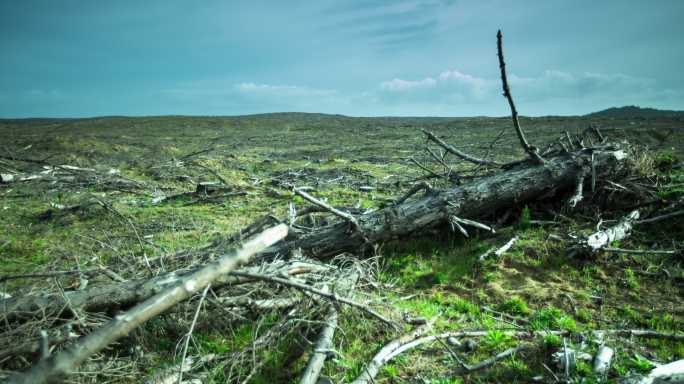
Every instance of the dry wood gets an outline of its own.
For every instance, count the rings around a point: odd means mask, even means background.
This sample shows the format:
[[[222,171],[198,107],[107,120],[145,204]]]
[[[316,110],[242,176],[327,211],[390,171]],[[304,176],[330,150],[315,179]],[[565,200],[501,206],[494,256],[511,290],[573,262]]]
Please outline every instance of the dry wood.
[[[9,321],[18,320],[52,314],[58,314],[65,308],[67,299],[72,307],[91,312],[97,312],[129,307],[148,298],[169,287],[176,285],[186,277],[199,269],[198,267],[188,270],[181,270],[159,275],[149,279],[132,280],[114,284],[99,286],[92,286],[85,290],[71,291],[65,291],[64,296],[52,294],[42,296],[24,295],[0,300],[0,313]],[[280,274],[293,275],[323,270],[328,268],[322,265],[298,261],[278,261],[265,265],[244,268],[245,271],[266,274]],[[225,275],[217,277],[211,285],[215,288],[248,282],[252,280],[230,275]]]
[[[491,249],[486,252],[480,256],[479,256],[478,260],[481,262],[488,258],[489,257],[493,254],[494,255],[498,258],[499,257],[509,250],[512,246],[519,238],[516,235],[512,238],[505,244],[501,247],[495,250],[496,249]]]
[[[684,215],[684,210],[681,210],[673,212],[666,214],[665,214],[650,218],[641,220],[635,222],[635,224],[641,224],[654,222],[671,218],[679,216]]]
[[[610,245],[612,242],[621,240],[629,236],[634,223],[639,217],[639,212],[635,210],[622,219],[617,225],[594,233],[585,239],[580,241],[580,247],[590,252],[595,252]]]
[[[528,349],[532,346],[528,344],[524,344],[517,347],[508,349],[490,358],[473,365],[467,365],[464,367],[468,373],[484,369],[491,366],[497,362],[524,350]]]
[[[579,175],[577,179],[576,190],[575,194],[571,197],[568,203],[571,208],[575,208],[579,202],[583,200],[583,188],[585,177],[583,173]]]
[[[618,248],[609,247],[605,247],[601,250],[608,252],[618,253],[633,254],[654,254],[673,255],[679,252],[676,250],[634,250]]]
[[[332,351],[334,334],[338,325],[338,311],[336,305],[329,305],[328,313],[324,321],[324,325],[315,344],[307,365],[300,379],[300,384],[317,384],[320,374],[324,366],[325,361]],[[345,295],[350,295],[359,277],[359,273],[353,272],[340,280],[336,285],[335,289]]]
[[[320,200],[315,198],[302,190],[295,188],[294,193],[301,196],[306,200],[332,213],[337,216],[342,218],[347,221],[353,226],[356,231],[363,232],[358,222],[354,216],[348,213],[339,210],[324,202]]]
[[[474,221],[486,216],[499,209],[520,205],[537,198],[572,189],[578,176],[589,162],[592,155],[586,151],[579,151],[548,158],[543,166],[523,164],[496,174],[473,180],[460,186],[440,191],[433,190],[424,196],[362,215],[355,218],[362,230],[362,236],[356,231],[350,234],[347,222],[334,223],[304,234],[294,234],[284,242],[270,250],[270,254],[287,254],[292,250],[301,248],[304,253],[320,258],[326,258],[345,252],[357,251],[369,243],[376,243],[405,237],[427,228],[448,222],[449,216],[466,217]],[[621,165],[626,156],[622,150],[608,150],[606,151],[593,151],[596,155],[597,171],[601,175],[608,174]]]
[[[310,358],[300,380],[300,384],[316,384],[318,380],[326,359],[332,348],[332,343],[334,335],[338,322],[338,314],[335,306],[330,306],[329,313],[325,320],[325,325],[316,342]]]
[[[199,290],[205,287],[218,277],[231,271],[241,264],[247,261],[260,251],[283,239],[287,234],[287,226],[280,225],[265,231],[236,250],[207,265],[193,273],[182,278],[177,284],[162,291],[128,311],[115,317],[106,324],[87,336],[81,339],[69,348],[49,358],[41,360],[28,371],[10,377],[9,383],[44,383],[49,379],[53,379],[70,373],[91,355],[103,349],[117,339],[126,335],[148,320],[160,314],[179,302],[186,299]]]
[[[353,383],[355,384],[372,383],[380,368],[392,359],[400,354],[419,346],[433,341],[446,340],[450,338],[477,337],[484,337],[492,330],[447,332],[440,334],[420,337],[430,329],[422,327],[393,341],[385,346],[374,357],[366,369]],[[631,330],[609,329],[607,330],[598,330],[591,332],[597,335],[605,334],[664,339],[678,341],[684,341],[684,334],[678,333],[663,333],[651,330]],[[531,348],[532,344],[523,344],[517,347],[508,349],[492,357],[474,365],[468,365],[461,362],[465,372],[472,372],[486,368],[503,359],[523,350]],[[521,330],[501,330],[501,332],[509,336],[519,338],[530,338],[550,335],[567,336],[571,335],[570,331],[550,330],[535,331]]]
[[[421,131],[432,141],[439,145],[447,151],[464,160],[472,163],[480,165],[484,165],[501,166],[502,164],[497,162],[481,159],[463,152],[439,138],[431,132],[424,129]]]
[[[518,117],[518,113],[513,100],[507,80],[502,43],[502,34],[500,29],[497,34],[497,47],[503,92],[504,95],[508,101],[510,108],[514,127],[523,148],[528,155],[538,164],[543,164],[544,161],[539,154],[537,148],[529,145],[521,128]]]
[[[231,273],[236,276],[257,280],[272,282],[287,286],[311,293],[328,299],[336,303],[343,303],[361,310],[366,313],[391,326],[396,328],[396,323],[375,311],[368,306],[357,302],[345,297],[340,296],[333,292],[324,291],[302,283],[280,277],[263,275],[252,273],[235,271]]]
[[[521,204],[554,191],[570,190],[574,185],[576,178],[590,159],[589,154],[583,151],[561,155],[547,159],[544,166],[523,165],[442,191],[432,190],[426,195],[359,216],[355,218],[363,234],[358,231],[349,232],[349,225],[346,221],[333,223],[308,233],[290,235],[286,241],[270,248],[261,256],[261,261],[277,255],[287,255],[300,248],[303,253],[320,258],[327,258],[349,251],[357,251],[371,243],[376,243],[409,236],[421,230],[447,222],[449,216],[466,217],[473,220],[483,217],[499,209]],[[176,271],[146,280],[135,280],[103,286],[94,286],[82,291],[65,291],[72,307],[92,311],[109,310],[116,306],[127,307],[146,299],[163,289],[176,283],[191,271]],[[23,296],[0,300],[0,313],[9,321],[62,311],[66,302],[59,296],[52,294],[43,296]],[[619,166],[626,156],[622,150],[593,151],[596,155],[597,171],[603,174],[610,173]],[[221,276],[213,283],[214,287],[245,281],[234,275]],[[267,220],[260,220],[254,228],[264,226]],[[249,270],[258,273],[264,273],[256,269]]]
[[[354,384],[365,384],[370,382],[372,383],[379,372],[380,368],[389,361],[390,361],[393,356],[396,356],[395,352],[404,345],[416,339],[429,331],[432,327],[432,323],[430,321],[428,324],[418,327],[413,331],[398,338],[387,344],[378,352],[364,369],[362,373],[351,383]]]

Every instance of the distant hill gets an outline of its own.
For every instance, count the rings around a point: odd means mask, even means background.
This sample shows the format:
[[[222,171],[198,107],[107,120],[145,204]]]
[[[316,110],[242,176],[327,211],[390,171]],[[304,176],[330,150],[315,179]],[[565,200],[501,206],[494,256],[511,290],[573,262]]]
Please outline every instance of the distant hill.
[[[669,117],[684,117],[684,111],[661,110],[652,108],[642,108],[638,106],[624,106],[622,107],[614,107],[585,115],[586,117],[601,118],[646,118]]]

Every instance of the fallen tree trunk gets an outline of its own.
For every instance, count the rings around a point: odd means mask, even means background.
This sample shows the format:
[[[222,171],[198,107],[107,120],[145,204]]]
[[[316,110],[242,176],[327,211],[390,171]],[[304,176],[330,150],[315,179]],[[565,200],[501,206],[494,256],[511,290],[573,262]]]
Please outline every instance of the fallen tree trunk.
[[[620,167],[627,154],[620,149],[604,150],[585,149],[571,153],[567,153],[548,159],[542,165],[522,163],[518,167],[489,176],[474,180],[466,184],[441,191],[430,190],[423,197],[408,201],[357,217],[355,225],[344,221],[320,228],[310,233],[290,236],[284,242],[269,250],[270,254],[286,254],[292,250],[301,248],[304,253],[319,258],[328,258],[344,252],[354,252],[365,245],[403,238],[417,231],[444,223],[454,218],[477,219],[488,215],[502,208],[517,206],[544,196],[552,195],[559,191],[574,190],[578,176],[591,164],[592,152],[594,156],[594,163],[598,176],[612,173]]]
[[[266,250],[257,259],[262,261],[269,260],[276,256],[286,256],[300,248],[304,254],[321,259],[329,258],[345,252],[354,252],[369,245],[406,237],[421,230],[459,219],[476,219],[490,215],[499,209],[516,206],[561,191],[574,190],[578,176],[591,164],[592,157],[599,176],[613,173],[622,165],[626,155],[623,150],[613,149],[586,149],[549,158],[541,165],[525,162],[511,169],[442,191],[428,190],[423,197],[412,199],[402,199],[401,203],[354,218],[354,223],[344,219],[304,234],[289,235],[286,240]],[[93,287],[83,291],[70,292],[66,294],[70,307],[96,311],[117,306],[129,306],[148,298],[182,278],[187,272],[179,273],[174,272],[145,281],[141,280]],[[0,300],[0,312],[10,320],[42,315],[49,311],[63,310],[66,303],[60,295],[45,296],[26,296]],[[225,275],[214,282],[214,286],[238,283],[243,278],[233,275]]]

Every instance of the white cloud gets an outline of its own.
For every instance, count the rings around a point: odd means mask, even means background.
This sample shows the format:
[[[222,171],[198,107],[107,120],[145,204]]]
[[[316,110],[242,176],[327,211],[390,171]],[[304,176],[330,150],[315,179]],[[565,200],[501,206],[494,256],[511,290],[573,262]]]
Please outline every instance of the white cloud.
[[[656,80],[622,74],[607,74],[586,72],[577,74],[558,70],[548,70],[535,77],[523,77],[513,74],[509,74],[509,81],[513,95],[522,110],[530,114],[554,114],[575,113],[579,110],[587,112],[609,106],[640,104],[645,105],[656,104],[682,97],[682,92],[657,87]],[[483,78],[452,69],[444,71],[435,77],[427,77],[423,80],[395,79],[381,83],[378,92],[382,102],[394,105],[402,105],[408,108],[420,105],[427,105],[446,111],[452,110],[457,106],[477,111],[489,108],[490,111],[504,111],[493,106],[505,106],[501,94],[501,86],[499,77]]]
[[[373,88],[350,90],[340,90],[288,84],[272,84],[248,81],[242,82],[216,79],[190,83],[162,92],[164,97],[179,108],[202,108],[213,114],[239,114],[284,111],[296,111],[366,115],[440,115],[447,116],[506,115],[509,107],[501,94],[501,86],[499,77],[481,77],[455,69],[449,69],[435,75],[409,79],[396,78],[380,82]],[[527,115],[573,114],[590,112],[612,106],[629,105],[657,106],[675,109],[684,96],[682,91],[658,87],[654,80],[622,74],[574,73],[557,70],[547,70],[536,76],[524,77],[509,73],[509,79],[514,99],[521,113]]]
[[[328,89],[320,89],[303,86],[287,85],[277,85],[261,84],[250,82],[242,82],[244,83],[235,84],[234,89],[243,94],[247,94],[267,96],[311,97],[330,96],[336,95],[337,91]]]
[[[430,77],[424,79],[415,81],[405,80],[400,79],[396,78],[390,81],[386,81],[381,83],[381,89],[390,91],[395,92],[407,91],[413,89],[419,89],[430,88],[434,87],[438,82],[434,79]]]

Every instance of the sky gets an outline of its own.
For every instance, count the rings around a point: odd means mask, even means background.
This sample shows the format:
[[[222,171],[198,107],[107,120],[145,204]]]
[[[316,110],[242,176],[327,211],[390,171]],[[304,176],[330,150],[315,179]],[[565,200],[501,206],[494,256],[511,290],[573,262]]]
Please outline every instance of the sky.
[[[404,0],[394,1],[364,0],[193,1],[185,0],[0,0],[0,117],[79,117],[113,115],[238,115],[273,112],[313,112],[366,116],[504,116],[509,108],[502,95],[496,55],[496,31],[502,29],[511,92],[521,115],[574,115],[625,105],[684,110],[684,21],[684,0]]]

